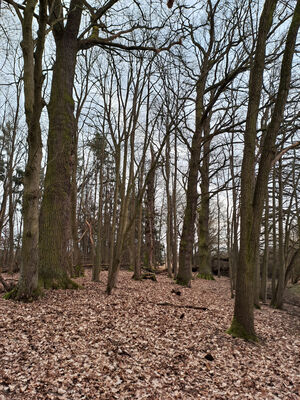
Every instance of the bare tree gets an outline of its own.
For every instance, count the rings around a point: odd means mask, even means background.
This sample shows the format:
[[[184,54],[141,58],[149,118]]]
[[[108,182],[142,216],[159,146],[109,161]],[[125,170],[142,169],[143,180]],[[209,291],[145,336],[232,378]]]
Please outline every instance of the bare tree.
[[[278,92],[271,120],[266,131],[259,164],[258,174],[255,181],[255,144],[257,136],[256,126],[262,87],[267,38],[272,25],[273,15],[277,4],[277,0],[266,0],[260,19],[255,55],[250,73],[249,90],[249,100],[245,134],[245,142],[241,181],[241,231],[239,261],[239,267],[237,277],[237,287],[235,301],[234,317],[228,333],[250,340],[256,340],[253,309],[254,301],[254,285],[256,258],[262,213],[267,187],[269,174],[274,156],[275,142],[282,119],[290,85],[292,63],[297,35],[300,23],[300,1],[297,2],[291,24],[288,33],[281,68],[281,74]]]

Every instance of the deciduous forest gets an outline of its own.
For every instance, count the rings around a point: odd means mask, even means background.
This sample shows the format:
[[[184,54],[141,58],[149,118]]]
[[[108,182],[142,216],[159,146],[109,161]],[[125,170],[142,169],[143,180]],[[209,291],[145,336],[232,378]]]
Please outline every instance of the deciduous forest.
[[[300,67],[299,50],[300,0],[24,0],[1,0],[0,8],[0,400],[72,399],[219,399],[298,400],[300,396]]]

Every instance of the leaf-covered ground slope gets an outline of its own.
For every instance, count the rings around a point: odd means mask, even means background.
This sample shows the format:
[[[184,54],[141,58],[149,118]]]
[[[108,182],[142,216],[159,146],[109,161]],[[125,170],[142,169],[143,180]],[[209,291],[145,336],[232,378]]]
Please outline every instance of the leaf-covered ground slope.
[[[293,400],[300,399],[300,326],[298,317],[285,311],[274,310],[265,306],[256,312],[256,328],[262,342],[258,345],[245,342],[225,334],[233,314],[233,301],[230,297],[228,281],[225,277],[215,281],[194,280],[192,289],[180,288],[164,275],[159,275],[157,283],[150,281],[138,282],[131,280],[131,273],[122,271],[117,289],[112,296],[105,296],[106,273],[101,274],[102,283],[92,283],[88,276],[79,280],[85,287],[81,291],[48,291],[43,299],[31,304],[21,304],[0,299],[0,400],[76,399],[162,399],[228,399]],[[207,308],[207,310],[186,308],[185,305]],[[178,289],[181,294],[175,294]]]

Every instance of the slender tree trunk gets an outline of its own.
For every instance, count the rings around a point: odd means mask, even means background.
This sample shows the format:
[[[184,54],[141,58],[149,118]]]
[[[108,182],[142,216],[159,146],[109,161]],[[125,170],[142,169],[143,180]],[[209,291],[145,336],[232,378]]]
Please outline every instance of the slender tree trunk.
[[[204,105],[204,99],[205,89],[208,71],[208,61],[210,54],[209,52],[204,55],[202,71],[197,82],[196,93],[196,104],[195,131],[192,140],[190,152],[186,197],[186,205],[184,215],[181,238],[179,248],[179,268],[177,276],[177,283],[189,287],[191,286],[192,272],[192,264],[196,215],[197,211],[198,191],[197,191],[200,157],[202,140]]]
[[[102,159],[100,170],[99,189],[99,198],[98,211],[97,232],[96,255],[93,266],[92,276],[92,280],[99,283],[102,261],[103,258],[102,251],[103,220],[103,167],[103,162],[104,160]]]
[[[142,237],[142,202],[138,207],[136,218],[137,232],[137,241],[136,252],[135,265],[133,279],[138,280],[142,279],[141,278],[141,257]]]
[[[241,191],[241,233],[238,276],[237,277],[237,287],[233,322],[229,331],[234,336],[238,336],[248,339],[256,339],[254,324],[253,302],[254,298],[254,291],[255,261],[258,244],[263,207],[267,188],[269,175],[275,155],[275,143],[282,120],[290,85],[292,64],[296,41],[300,23],[300,0],[297,3],[287,37],[281,68],[281,74],[278,92],[270,123],[267,128],[262,149],[256,181],[254,181],[255,161],[256,125],[261,93],[267,35],[272,25],[272,17],[278,1],[272,0],[266,0],[260,21],[254,64],[250,72],[249,95],[249,102],[246,122],[244,154],[242,168]]]
[[[275,10],[277,1],[275,0],[266,0],[263,9],[260,20],[256,49],[253,65],[250,72],[249,93],[249,100],[245,132],[245,141],[241,177],[241,228],[240,241],[239,264],[236,289],[234,316],[229,333],[247,339],[256,339],[253,308],[254,304],[254,290],[255,268],[257,241],[258,243],[257,215],[254,227],[253,220],[254,216],[253,203],[254,186],[255,156],[256,127],[260,101],[263,77],[265,59],[266,43],[269,31],[272,25],[273,14]]]
[[[259,241],[256,249],[255,266],[255,271],[254,290],[254,307],[260,309],[260,298],[261,278],[261,271],[260,258]]]
[[[170,191],[170,138],[168,134],[168,138],[166,144],[166,155],[165,172],[166,186],[167,208],[167,225],[166,240],[167,244],[166,249],[166,261],[168,273],[168,277],[172,277],[172,247],[171,242],[172,244],[173,231],[172,220],[173,216],[172,201]]]
[[[15,146],[16,131],[17,129],[16,124],[16,120],[12,131],[11,146],[9,158],[8,173],[8,182],[9,214],[9,255],[8,270],[12,275],[14,268],[15,251],[14,246],[14,218],[15,204],[13,198],[13,166]]]
[[[77,167],[78,163],[77,150],[78,135],[77,132],[74,136],[73,142],[71,159],[72,159],[71,187],[71,199],[70,197],[71,205],[71,220],[72,242],[72,249],[73,253],[72,262],[72,272],[76,278],[80,273],[80,266],[81,262],[80,257],[80,252],[78,238],[78,232],[77,209]]]
[[[283,194],[282,171],[282,164],[280,159],[279,163],[278,174],[278,251],[278,264],[279,268],[278,272],[278,278],[276,290],[276,300],[272,305],[277,308],[282,308],[283,304],[283,299],[285,287],[285,270],[284,249],[283,226]]]
[[[232,220],[232,231],[233,229],[232,235],[233,239],[232,244],[232,285],[234,291],[236,288],[236,279],[238,260],[238,218],[237,211],[238,207],[237,205],[238,199],[237,192],[235,175],[234,166],[234,157],[233,140],[231,144],[230,166],[232,181],[232,199],[233,203]]]
[[[151,147],[151,160],[150,173],[148,176],[146,196],[146,224],[145,233],[146,245],[145,264],[146,268],[150,270],[154,269],[154,225],[155,203],[155,168],[153,168],[153,163],[155,159],[154,151]]]
[[[273,227],[272,231],[273,241],[273,256],[272,269],[271,296],[271,304],[275,304],[276,292],[276,282],[278,271],[278,264],[277,243],[277,232],[276,211],[276,185],[275,168],[273,168],[272,185],[272,211]]]
[[[38,260],[39,254],[38,250],[39,232],[39,197],[40,171],[42,156],[42,146],[40,124],[40,118],[43,106],[42,95],[43,74],[42,69],[42,63],[44,48],[47,17],[47,3],[43,0],[39,0],[39,29],[37,38],[35,43],[32,32],[33,16],[36,4],[36,0],[28,0],[25,7],[23,25],[22,23],[23,35],[22,48],[24,60],[24,89],[26,121],[28,130],[28,157],[25,170],[24,179],[23,208],[22,207],[23,219],[22,261],[19,281],[17,287],[14,297],[19,300],[29,301],[38,296]]]
[[[217,209],[218,207],[217,216],[217,263],[218,277],[219,279],[221,275],[220,264],[220,208],[219,197],[219,193],[217,193]]]
[[[269,253],[269,198],[267,193],[265,204],[265,211],[264,232],[264,250],[262,266],[262,276],[260,292],[260,298],[264,304],[267,302],[267,291],[268,275]]]
[[[227,206],[226,210],[227,230],[227,249],[229,264],[229,272],[230,286],[231,298],[234,298],[233,280],[232,261],[232,237],[230,217],[229,207],[230,205],[229,199],[228,190],[226,192]]]
[[[210,117],[205,122],[203,131],[204,135],[203,157],[202,164],[200,170],[201,182],[200,186],[201,190],[200,206],[199,211],[198,224],[199,228],[198,232],[199,248],[199,267],[198,269],[200,276],[206,279],[212,279],[211,262],[210,248],[209,225],[209,212],[210,208],[209,201],[209,175],[210,153],[210,141],[204,139],[209,135],[210,131]]]
[[[178,155],[177,150],[177,138],[175,134],[174,143],[174,166],[173,187],[172,203],[173,211],[173,239],[172,244],[173,266],[173,274],[174,278],[176,278],[178,273],[178,241],[177,220],[177,159]]]

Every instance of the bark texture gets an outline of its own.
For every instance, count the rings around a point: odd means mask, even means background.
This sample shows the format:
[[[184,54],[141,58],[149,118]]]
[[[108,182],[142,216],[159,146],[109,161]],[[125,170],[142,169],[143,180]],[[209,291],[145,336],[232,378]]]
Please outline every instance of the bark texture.
[[[56,47],[56,58],[53,68],[53,72],[50,101],[48,107],[49,120],[48,155],[44,194],[41,207],[39,249],[40,247],[39,278],[41,285],[47,288],[65,288],[74,287],[73,282],[69,279],[67,271],[70,265],[72,240],[71,229],[71,185],[73,140],[76,134],[76,123],[74,115],[74,103],[72,95],[76,61],[76,56],[78,49],[77,37],[81,18],[81,0],[72,0],[70,7],[73,13],[70,13],[65,28],[60,21],[54,25],[54,35]]]

